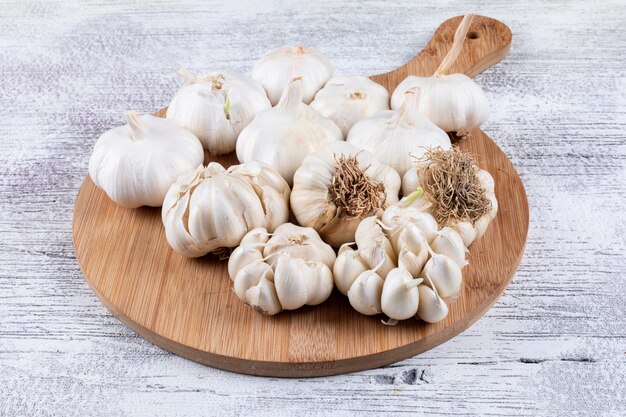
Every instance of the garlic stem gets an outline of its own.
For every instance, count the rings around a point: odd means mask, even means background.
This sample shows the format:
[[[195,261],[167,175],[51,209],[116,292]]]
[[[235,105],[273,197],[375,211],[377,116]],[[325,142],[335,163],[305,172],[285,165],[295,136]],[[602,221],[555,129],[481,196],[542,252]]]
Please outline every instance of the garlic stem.
[[[134,141],[140,140],[144,132],[144,129],[142,125],[140,117],[138,113],[134,111],[126,111],[124,116],[131,130],[131,140]]]
[[[419,199],[424,195],[424,189],[420,186],[418,186],[415,191],[412,192],[406,199],[402,204],[402,207],[407,207],[411,205]]]
[[[451,48],[442,61],[440,65],[434,73],[433,77],[440,77],[444,75],[456,61],[462,49],[463,44],[474,16],[473,14],[466,14],[459,25],[456,30]]]
[[[297,77],[292,80],[287,86],[283,92],[279,101],[276,107],[285,113],[294,114],[297,110],[303,99],[303,82],[301,78]]]
[[[421,278],[417,278],[405,284],[405,288],[408,290],[412,288],[416,287],[422,283],[423,281],[423,279]]]

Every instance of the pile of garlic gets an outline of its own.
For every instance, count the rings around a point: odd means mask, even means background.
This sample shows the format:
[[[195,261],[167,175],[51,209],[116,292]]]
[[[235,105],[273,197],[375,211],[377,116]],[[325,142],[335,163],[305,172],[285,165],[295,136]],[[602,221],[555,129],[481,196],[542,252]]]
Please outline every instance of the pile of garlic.
[[[474,222],[462,221],[440,228],[432,214],[440,218],[426,199],[418,196],[425,166],[418,161],[433,148],[448,150],[452,147],[447,131],[462,136],[488,119],[487,97],[475,82],[463,74],[446,74],[458,57],[473,16],[467,14],[457,30],[451,50],[432,77],[407,77],[390,96],[386,88],[362,76],[333,76],[330,61],[318,50],[304,46],[285,46],[269,52],[256,63],[250,78],[224,70],[198,74],[182,70],[178,73],[186,82],[173,97],[164,119],[127,112],[127,124],[107,131],[98,139],[88,167],[92,179],[114,202],[125,207],[162,206],[162,219],[168,244],[182,256],[197,257],[212,253],[222,254],[234,248],[227,266],[237,297],[267,315],[321,303],[329,297],[334,283],[357,311],[369,315],[385,313],[392,322],[415,316],[427,322],[438,322],[448,315],[448,304],[460,295],[467,247],[484,233],[497,211],[493,179],[486,171],[475,171],[492,209]],[[226,168],[214,161],[203,166],[205,149],[211,156],[235,152],[241,164]],[[289,223],[290,209],[301,226]],[[400,188],[406,197],[398,202]],[[339,247],[338,256],[331,246]]]
[[[260,312],[269,315],[274,315],[284,310],[294,310],[306,305],[318,305],[329,297],[333,288],[333,278],[331,270],[336,258],[335,252],[328,244],[324,243],[316,232],[311,228],[302,227],[289,223],[280,225],[271,235],[265,228],[255,228],[244,236],[239,247],[232,252],[228,264],[228,272],[234,284],[234,291],[240,299]]]

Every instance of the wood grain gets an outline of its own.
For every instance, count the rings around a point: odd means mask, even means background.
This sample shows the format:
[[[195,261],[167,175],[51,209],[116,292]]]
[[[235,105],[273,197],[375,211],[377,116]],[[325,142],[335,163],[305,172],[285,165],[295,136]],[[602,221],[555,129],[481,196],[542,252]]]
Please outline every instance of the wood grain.
[[[275,417],[380,416],[622,416],[626,407],[626,304],[626,174],[626,54],[626,6],[622,0],[591,2],[584,0],[526,1],[486,0],[479,2],[331,0],[276,2],[201,0],[134,2],[8,0],[0,12],[0,115],[0,340],[0,416],[78,416],[191,417],[211,415]],[[475,78],[489,98],[493,114],[483,128],[512,161],[524,182],[530,203],[530,228],[525,253],[516,275],[496,304],[468,330],[428,352],[382,368],[336,376],[301,380],[252,377],[204,366],[167,352],[133,332],[106,310],[87,284],[76,261],[72,240],[72,212],[96,138],[111,126],[122,124],[124,110],[147,112],[166,106],[182,83],[174,72],[182,67],[205,72],[224,67],[248,75],[255,61],[266,51],[283,44],[302,43],[320,48],[331,60],[338,75],[384,73],[405,64],[428,42],[439,23],[470,10],[506,22],[515,36],[507,58]]]
[[[116,316],[139,334],[170,351],[204,364],[247,374],[295,377],[337,374],[376,367],[398,361],[430,349],[458,334],[477,320],[498,298],[514,274],[522,255],[528,229],[528,207],[524,188],[514,167],[493,141],[476,128],[471,137],[460,146],[479,157],[481,165],[494,176],[500,208],[497,217],[481,240],[470,247],[470,266],[464,270],[464,285],[461,298],[451,307],[449,317],[436,325],[410,320],[393,327],[381,325],[379,317],[368,317],[355,312],[338,292],[319,307],[310,307],[272,317],[263,316],[239,301],[232,291],[225,262],[210,256],[197,259],[188,259],[172,251],[166,242],[159,209],[145,208],[134,210],[117,206],[87,178],[80,189],[74,211],[74,241],[77,258],[88,282],[106,307]],[[470,29],[476,38],[464,49],[456,68],[470,71],[505,55],[511,39],[507,26],[488,18],[476,16]],[[425,51],[399,70],[404,74],[424,75],[432,72],[447,49],[461,16],[441,25]],[[397,76],[392,72],[375,78],[390,89]],[[227,165],[237,162],[231,156],[219,159]]]

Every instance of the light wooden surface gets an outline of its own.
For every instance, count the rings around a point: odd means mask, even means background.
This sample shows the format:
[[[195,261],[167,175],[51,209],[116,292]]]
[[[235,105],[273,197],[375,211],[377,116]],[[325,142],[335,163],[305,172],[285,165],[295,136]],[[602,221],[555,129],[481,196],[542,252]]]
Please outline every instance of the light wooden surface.
[[[620,416],[625,408],[626,334],[625,278],[626,235],[626,56],[626,11],[623,1],[512,2],[503,0],[447,4],[437,1],[390,3],[324,1],[276,5],[164,2],[141,3],[113,0],[103,3],[5,1],[0,8],[0,216],[0,416],[201,416],[213,414],[257,416],[336,415]],[[134,334],[104,309],[83,279],[74,256],[71,234],[73,204],[96,136],[111,125],[123,123],[122,113],[130,107],[145,112],[165,106],[181,83],[173,73],[179,68],[204,69],[228,67],[247,73],[255,57],[277,44],[301,41],[324,49],[340,74],[386,72],[404,63],[424,46],[438,23],[469,10],[501,20],[513,30],[514,40],[507,59],[477,77],[492,103],[492,117],[484,128],[512,160],[524,182],[531,203],[529,240],[518,273],[494,307],[470,329],[435,349],[389,367],[339,376],[299,380],[250,377],[208,368],[166,352]]]
[[[523,184],[511,163],[494,142],[477,129],[471,138],[459,145],[479,158],[482,167],[493,174],[500,211],[484,236],[470,247],[469,266],[463,270],[463,288],[460,299],[452,305],[446,319],[435,325],[413,320],[404,321],[396,326],[384,326],[380,316],[364,316],[353,310],[345,297],[337,292],[321,306],[305,308],[271,317],[263,316],[239,301],[233,292],[226,262],[211,256],[195,259],[186,258],[172,251],[166,241],[159,209],[145,208],[134,210],[116,206],[87,176],[80,190],[74,207],[73,236],[77,259],[88,282],[102,302],[113,314],[143,337],[172,352],[207,365],[246,374],[289,377],[331,375],[379,367],[416,355],[444,342],[468,328],[495,302],[511,279],[521,259],[528,230],[528,205]],[[485,68],[503,58],[510,45],[511,33],[505,25],[487,17],[475,16],[470,28],[473,38],[467,41],[453,71],[470,72],[479,67]],[[439,26],[423,52],[398,70],[374,78],[391,90],[408,75],[430,75],[450,48],[460,17],[448,20]],[[210,158],[228,166],[236,161],[228,157]]]

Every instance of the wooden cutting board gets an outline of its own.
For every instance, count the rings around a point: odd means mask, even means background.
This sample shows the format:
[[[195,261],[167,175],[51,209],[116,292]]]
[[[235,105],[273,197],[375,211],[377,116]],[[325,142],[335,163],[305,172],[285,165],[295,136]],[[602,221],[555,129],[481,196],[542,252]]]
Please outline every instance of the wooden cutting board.
[[[74,209],[73,234],[76,256],[87,281],[108,310],[137,333],[168,351],[210,366],[247,374],[292,377],[328,375],[378,367],[416,355],[442,343],[465,330],[487,311],[502,293],[514,274],[522,256],[528,230],[529,212],[524,187],[513,165],[495,143],[480,130],[474,130],[470,139],[459,146],[477,155],[481,166],[494,176],[500,211],[484,236],[470,247],[469,264],[463,271],[464,281],[462,294],[444,321],[433,325],[408,319],[395,326],[381,325],[381,317],[362,316],[351,308],[346,298],[337,291],[322,305],[267,317],[244,305],[233,293],[225,262],[209,256],[198,259],[188,259],[172,251],[166,241],[159,208],[126,209],[116,205],[86,177],[79,191]],[[461,55],[451,72],[462,72],[474,76],[505,57],[511,43],[511,32],[504,24],[488,17],[475,16]],[[370,77],[392,91],[407,75],[431,75],[449,48],[461,16],[443,22],[421,53],[410,62],[392,72]],[[217,160],[227,165],[236,163],[235,156],[231,155]]]

